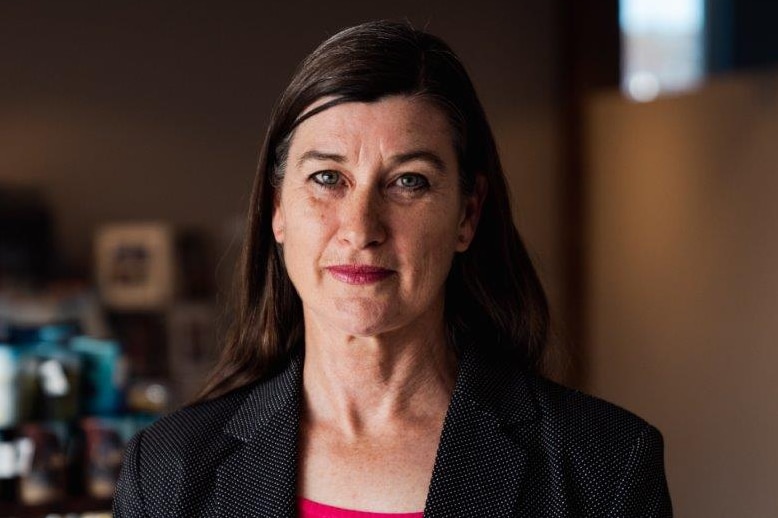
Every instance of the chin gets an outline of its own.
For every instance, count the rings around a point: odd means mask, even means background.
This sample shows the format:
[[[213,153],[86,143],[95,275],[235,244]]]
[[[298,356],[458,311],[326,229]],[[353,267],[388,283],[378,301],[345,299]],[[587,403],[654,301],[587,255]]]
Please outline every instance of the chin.
[[[336,313],[332,319],[336,326],[351,335],[358,337],[368,337],[377,335],[397,328],[398,315],[396,311],[396,304],[391,304],[363,299],[359,300],[337,300],[334,305]]]

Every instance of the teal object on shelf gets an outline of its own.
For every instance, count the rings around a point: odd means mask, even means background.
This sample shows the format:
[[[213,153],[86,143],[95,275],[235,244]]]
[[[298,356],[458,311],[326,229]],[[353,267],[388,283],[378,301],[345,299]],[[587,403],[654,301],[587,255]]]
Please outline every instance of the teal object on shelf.
[[[124,393],[126,382],[126,367],[119,344],[115,341],[100,339],[84,336],[78,336],[71,339],[69,343],[69,349],[80,356],[83,363],[82,380],[82,410],[86,415],[101,416],[113,416],[122,412],[124,404]]]
[[[0,343],[0,430],[14,427],[18,422],[19,418],[17,378],[18,378],[20,359],[20,352],[18,348],[10,345]]]

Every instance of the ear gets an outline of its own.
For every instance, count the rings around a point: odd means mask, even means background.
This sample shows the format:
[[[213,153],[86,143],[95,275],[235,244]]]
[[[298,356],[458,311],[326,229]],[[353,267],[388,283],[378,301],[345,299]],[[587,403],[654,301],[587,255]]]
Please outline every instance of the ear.
[[[281,194],[277,189],[273,196],[272,228],[275,239],[278,244],[283,244],[285,233],[285,218],[283,208],[281,205]]]
[[[477,174],[475,184],[474,192],[465,198],[462,214],[458,228],[458,234],[456,248],[456,252],[463,252],[467,250],[475,235],[481,212],[488,188],[486,177],[482,174]]]

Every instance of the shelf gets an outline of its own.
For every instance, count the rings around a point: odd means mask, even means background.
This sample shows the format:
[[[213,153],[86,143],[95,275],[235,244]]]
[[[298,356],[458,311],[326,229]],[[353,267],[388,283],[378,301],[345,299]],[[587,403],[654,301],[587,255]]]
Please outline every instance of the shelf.
[[[19,504],[0,502],[0,518],[44,518],[50,514],[58,514],[92,512],[110,512],[111,508],[111,499],[96,499],[88,497],[69,497],[65,499],[55,503],[45,505],[33,506],[27,506]]]

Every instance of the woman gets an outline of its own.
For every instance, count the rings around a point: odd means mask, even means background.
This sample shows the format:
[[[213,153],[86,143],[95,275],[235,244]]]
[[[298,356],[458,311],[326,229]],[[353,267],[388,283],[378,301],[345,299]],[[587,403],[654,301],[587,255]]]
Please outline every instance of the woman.
[[[128,447],[115,502],[116,516],[427,516],[513,516],[518,517],[671,516],[658,431],[635,416],[609,404],[553,384],[537,374],[546,340],[548,314],[545,296],[512,220],[505,181],[490,128],[469,78],[453,52],[441,40],[402,24],[375,21],[346,30],[327,40],[304,61],[278,103],[263,146],[252,197],[237,319],[218,366],[198,402],[165,418],[133,439]]]

